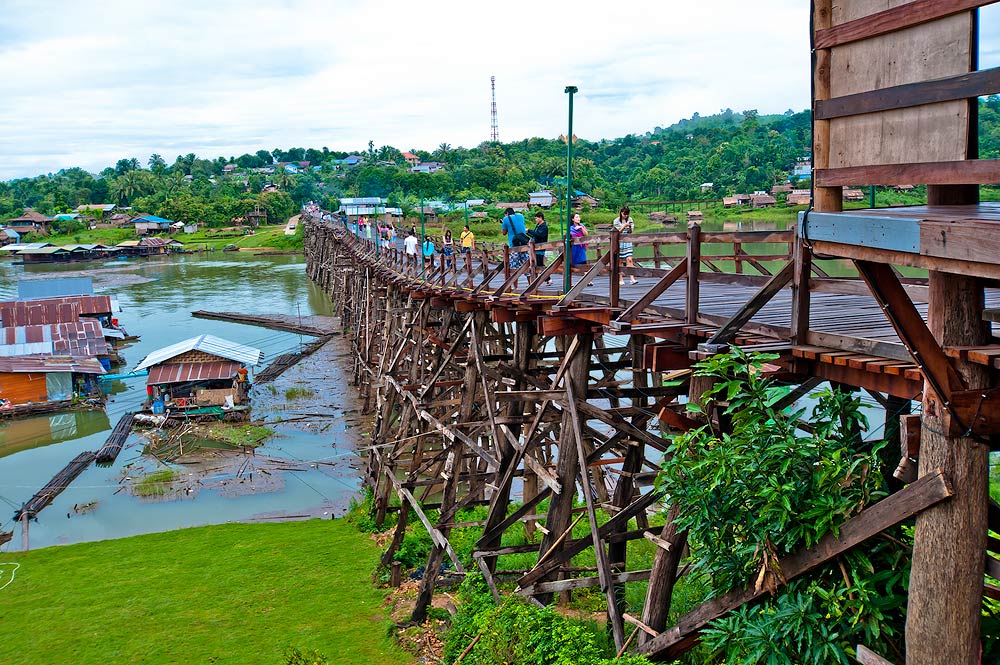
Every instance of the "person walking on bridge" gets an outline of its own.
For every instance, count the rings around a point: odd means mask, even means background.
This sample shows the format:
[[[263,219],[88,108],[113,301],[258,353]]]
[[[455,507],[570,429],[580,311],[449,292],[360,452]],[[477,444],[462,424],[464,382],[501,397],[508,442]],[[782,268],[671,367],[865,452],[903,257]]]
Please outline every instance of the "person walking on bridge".
[[[526,232],[526,227],[524,217],[521,213],[515,213],[512,207],[508,207],[501,221],[501,230],[507,234],[508,244],[511,250],[509,254],[509,265],[512,270],[516,270],[523,266],[528,259],[528,252],[521,249],[529,243],[531,238]],[[512,284],[516,288],[517,280]]]
[[[418,240],[412,228],[411,228],[403,242],[404,252],[406,256],[406,264],[415,268],[417,265],[417,258]]]
[[[633,247],[632,243],[623,241],[622,237],[633,232],[634,232],[634,223],[630,215],[630,210],[628,206],[623,206],[613,223],[614,228],[619,231],[619,259],[629,268],[634,268],[633,255]],[[636,284],[637,280],[634,274],[629,276],[631,284]],[[620,285],[624,283],[624,277],[620,276],[619,281]]]

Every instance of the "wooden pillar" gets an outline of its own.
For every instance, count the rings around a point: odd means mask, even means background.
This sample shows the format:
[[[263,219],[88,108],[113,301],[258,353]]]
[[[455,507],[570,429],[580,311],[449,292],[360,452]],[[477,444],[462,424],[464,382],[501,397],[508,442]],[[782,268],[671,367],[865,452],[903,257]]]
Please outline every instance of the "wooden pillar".
[[[806,345],[810,319],[810,297],[811,253],[797,231],[792,246],[794,266],[792,285],[791,332],[791,342],[795,345]]]
[[[700,301],[700,290],[699,279],[701,262],[700,255],[701,250],[700,243],[700,225],[693,222],[688,225],[687,263],[686,282],[686,301],[685,305],[686,319],[689,324],[696,324]]]
[[[616,486],[612,502],[615,507],[621,509],[631,502],[636,489],[632,474],[641,471],[645,452],[645,444],[640,441],[634,441],[627,448],[622,468],[622,473]],[[630,335],[629,344],[632,362],[633,386],[638,389],[646,388],[648,384],[648,375],[643,366],[643,355],[646,338],[643,334]],[[609,542],[609,561],[614,565],[613,572],[617,573],[626,571],[627,541]],[[624,584],[617,584],[615,590],[616,601],[622,613],[626,611]],[[631,419],[632,424],[645,431],[648,418],[636,412]],[[636,397],[631,400],[633,407],[649,408],[649,400],[645,397]],[[637,516],[637,523],[642,525],[646,515]]]
[[[980,628],[986,544],[988,493],[988,448],[968,437],[949,435],[945,407],[925,381],[918,474],[922,476],[937,468],[943,469],[954,493],[952,498],[917,515],[909,588],[906,631],[907,663],[925,665],[974,665],[980,662]],[[929,275],[928,326],[940,345],[987,345],[990,332],[982,319],[985,292],[979,279],[931,271]],[[989,368],[954,360],[957,369],[969,389],[989,387]],[[929,204],[938,204],[956,193],[943,188],[928,187]],[[960,196],[948,203],[963,201]]]
[[[435,545],[431,550],[428,556],[411,619],[414,623],[423,623],[427,616],[427,611],[432,599],[438,573],[444,557],[445,549],[439,545]],[[443,516],[453,508],[456,502],[458,482],[460,476],[461,462],[461,447],[456,445],[449,455],[444,471],[447,477],[442,498],[440,514]],[[449,536],[451,527],[439,523],[438,528],[446,540]],[[448,520],[454,521],[453,517]]]
[[[816,49],[814,53],[813,71],[814,89],[814,102],[830,99],[831,91],[830,49]],[[814,175],[817,170],[830,168],[830,120],[813,120],[813,161]],[[813,206],[815,210],[823,212],[838,212],[842,210],[842,187],[818,187],[814,178],[813,183]],[[813,23],[814,31],[833,27],[832,0],[813,0]],[[815,118],[815,107],[812,112]]]
[[[564,409],[562,413],[558,446],[556,470],[557,477],[562,487],[562,492],[551,498],[545,525],[548,531],[542,539],[539,551],[539,557],[547,552],[555,542],[570,526],[574,499],[576,495],[577,476],[579,471],[579,461],[574,432],[574,425],[569,409]],[[594,338],[592,332],[577,335],[578,347],[570,360],[564,380],[573,384],[573,392],[578,395],[586,395],[589,373],[589,367]],[[551,602],[552,594],[548,593],[536,596],[543,603]],[[558,547],[562,548],[565,544],[564,540]]]

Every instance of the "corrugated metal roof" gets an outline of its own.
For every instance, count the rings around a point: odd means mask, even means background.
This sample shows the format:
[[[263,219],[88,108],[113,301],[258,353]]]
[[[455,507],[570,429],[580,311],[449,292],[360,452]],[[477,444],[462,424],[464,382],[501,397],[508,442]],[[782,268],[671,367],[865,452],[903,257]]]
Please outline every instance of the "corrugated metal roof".
[[[0,328],[0,344],[10,345],[43,342],[51,342],[53,347],[52,353],[84,357],[104,356],[109,354],[109,347],[104,338],[100,324],[95,320],[83,320],[81,321],[42,325],[17,326]]]
[[[68,253],[72,251],[62,247],[50,246],[51,247],[35,248],[29,248],[21,250],[18,254],[21,255],[49,255],[59,253]]]
[[[46,354],[51,355],[54,349],[51,341],[15,344],[0,344],[0,356],[7,357],[24,356],[38,354]]]
[[[105,370],[98,360],[94,358],[83,358],[68,356],[32,355],[16,357],[0,357],[0,373],[30,373],[71,372],[89,374],[104,374]]]
[[[27,301],[8,301],[0,302],[0,325],[5,327],[72,322],[77,321],[81,316],[110,314],[114,311],[111,297],[106,295],[81,295],[56,298],[46,298]]]
[[[186,352],[196,350],[244,364],[253,365],[259,364],[263,353],[258,349],[239,344],[210,335],[200,335],[150,353],[133,371],[138,371],[157,365]]]
[[[80,295],[94,295],[92,279],[88,277],[64,277],[66,278],[23,280],[18,282],[18,300],[33,300],[56,297]]]
[[[36,301],[12,301],[0,303],[0,325],[7,327],[60,323],[78,321],[80,312],[79,306],[71,302],[63,302],[53,299],[47,299]]]
[[[151,368],[148,375],[147,384],[164,384],[197,381],[231,379],[242,366],[239,362],[222,361],[207,363],[176,363],[160,365]]]

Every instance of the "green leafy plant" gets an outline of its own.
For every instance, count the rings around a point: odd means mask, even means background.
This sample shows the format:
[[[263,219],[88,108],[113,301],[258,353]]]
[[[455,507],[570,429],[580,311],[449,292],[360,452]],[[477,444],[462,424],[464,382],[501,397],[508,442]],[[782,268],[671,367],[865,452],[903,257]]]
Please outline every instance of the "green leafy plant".
[[[458,611],[445,638],[444,661],[452,664],[472,641],[478,639],[475,645],[462,659],[462,664],[475,665],[573,665],[585,663],[591,665],[647,665],[649,661],[641,656],[625,656],[616,660],[613,644],[609,644],[606,632],[594,622],[574,620],[561,616],[552,607],[538,608],[515,596],[509,596],[498,606],[479,573],[470,573],[460,589]]]
[[[714,378],[714,386],[702,396],[701,404],[712,405],[720,420],[729,422],[723,430],[710,423],[675,437],[657,483],[680,508],[677,525],[687,532],[694,571],[709,579],[712,597],[749,584],[776,590],[784,583],[779,559],[813,545],[885,493],[878,454],[885,442],[865,443],[860,434],[868,427],[859,400],[849,393],[830,389],[821,391],[809,419],[811,434],[799,427],[805,408],[786,415],[773,407],[785,391],[766,376],[761,368],[775,356],[747,354],[738,349],[696,365],[695,375]],[[908,566],[899,535],[892,540],[873,541],[864,551],[854,550],[814,574],[792,582],[765,604],[740,610],[714,622],[703,638],[713,654],[730,665],[845,662],[858,640],[873,646],[886,644],[902,630]],[[712,410],[692,403],[688,409],[697,413]]]

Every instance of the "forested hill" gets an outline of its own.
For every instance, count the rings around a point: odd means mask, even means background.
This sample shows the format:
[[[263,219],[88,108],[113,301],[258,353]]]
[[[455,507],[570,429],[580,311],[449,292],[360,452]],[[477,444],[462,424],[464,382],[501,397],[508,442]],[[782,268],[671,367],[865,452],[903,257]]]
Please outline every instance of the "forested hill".
[[[529,191],[558,186],[565,178],[565,138],[535,138],[509,143],[485,143],[470,149],[443,144],[432,150],[408,149],[423,162],[438,162],[441,170],[431,173],[413,172],[399,147],[370,145],[354,154],[362,161],[356,165],[344,164],[346,153],[314,148],[289,148],[207,160],[192,154],[178,156],[172,164],[154,154],[145,166],[128,155],[96,176],[76,167],[47,175],[0,183],[0,220],[16,216],[27,206],[46,214],[69,211],[82,204],[112,202],[180,221],[201,221],[220,226],[261,204],[275,218],[306,200],[316,200],[334,206],[341,197],[380,196],[406,211],[418,205],[420,198],[445,200],[527,201]],[[573,185],[612,208],[628,200],[683,200],[765,189],[786,179],[796,161],[810,155],[810,112],[760,116],[754,111],[735,113],[728,109],[716,115],[694,117],[643,134],[593,141],[584,135],[575,140]],[[1000,97],[994,96],[980,102],[980,157],[1000,157]],[[701,193],[701,183],[715,183],[711,192]],[[309,161],[309,165],[282,166],[277,163]]]

